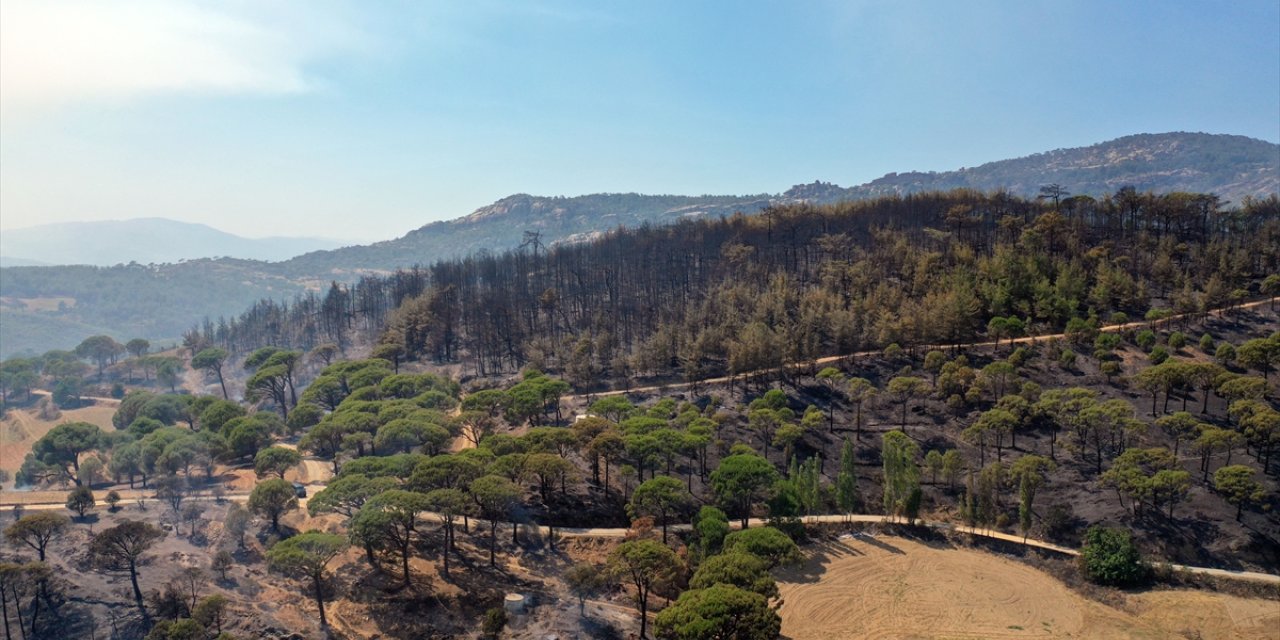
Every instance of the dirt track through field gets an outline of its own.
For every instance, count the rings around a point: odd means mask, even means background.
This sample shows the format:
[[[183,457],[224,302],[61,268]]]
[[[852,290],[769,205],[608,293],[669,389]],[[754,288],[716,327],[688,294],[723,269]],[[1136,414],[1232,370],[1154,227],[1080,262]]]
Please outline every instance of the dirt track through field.
[[[1280,604],[1273,600],[1249,599],[1197,591],[1159,591],[1129,595],[1126,610],[1113,609],[1075,594],[1050,575],[1018,562],[971,549],[936,546],[896,537],[851,536],[817,547],[803,566],[779,572],[784,636],[797,640],[872,638],[1094,638],[1162,638],[1176,636],[1190,629],[1205,638],[1275,638],[1274,629],[1280,628]]]

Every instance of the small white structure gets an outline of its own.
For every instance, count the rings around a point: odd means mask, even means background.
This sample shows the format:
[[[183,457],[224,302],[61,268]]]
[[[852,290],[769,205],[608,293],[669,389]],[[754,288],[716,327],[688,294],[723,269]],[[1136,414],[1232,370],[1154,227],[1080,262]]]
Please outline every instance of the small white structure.
[[[524,613],[526,604],[526,599],[524,595],[516,593],[510,593],[505,596],[504,601],[504,609],[511,614],[520,614]]]

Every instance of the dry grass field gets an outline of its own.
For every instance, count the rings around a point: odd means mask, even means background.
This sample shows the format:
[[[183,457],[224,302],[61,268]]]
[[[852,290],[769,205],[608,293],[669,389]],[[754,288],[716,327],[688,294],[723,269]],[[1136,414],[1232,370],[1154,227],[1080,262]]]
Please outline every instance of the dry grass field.
[[[986,552],[891,537],[856,536],[808,547],[805,565],[779,573],[784,637],[794,640],[834,640],[858,638],[1260,638],[1276,639],[1280,623],[1280,602],[1199,591],[1168,590],[1124,594],[1121,608],[1110,607],[1076,594],[1052,576],[1021,563]]]
[[[0,422],[0,468],[9,471],[11,475],[21,467],[22,462],[34,443],[57,425],[67,422],[83,421],[97,425],[105,430],[114,430],[111,419],[118,407],[113,406],[94,405],[77,409],[62,410],[57,418],[49,419],[40,417],[38,409],[32,408],[28,409],[14,408],[6,412]]]

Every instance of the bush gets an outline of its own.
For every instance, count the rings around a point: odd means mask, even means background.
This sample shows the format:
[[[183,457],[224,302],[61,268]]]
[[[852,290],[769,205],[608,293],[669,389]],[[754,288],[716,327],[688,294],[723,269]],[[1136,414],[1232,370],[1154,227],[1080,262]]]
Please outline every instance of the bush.
[[[1059,363],[1062,368],[1068,370],[1073,370],[1075,366],[1077,358],[1077,354],[1071,349],[1064,349],[1059,356]]]
[[[1025,347],[1019,346],[1008,358],[1008,362],[1016,368],[1021,368],[1026,362],[1030,360],[1033,354],[1030,350]]]
[[[505,610],[500,607],[494,607],[486,611],[482,624],[482,632],[485,638],[497,639],[509,621]]]
[[[1138,333],[1135,341],[1137,346],[1144,351],[1150,351],[1157,341],[1155,333],[1149,329],[1145,329]]]
[[[1130,534],[1127,530],[1107,528],[1095,525],[1086,531],[1084,542],[1080,557],[1081,570],[1089,581],[1099,584],[1115,586],[1129,586],[1141,584],[1148,576],[1149,570]]]
[[[1210,334],[1206,333],[1200,338],[1199,347],[1201,351],[1207,354],[1212,354],[1216,348],[1216,342]]]
[[[1175,331],[1168,336],[1167,343],[1169,347],[1174,350],[1182,349],[1186,345],[1187,337],[1183,332]]]
[[[1060,541],[1065,539],[1067,534],[1071,532],[1076,519],[1072,505],[1068,503],[1057,503],[1049,506],[1042,521],[1045,534],[1050,540]]]
[[[1152,365],[1158,365],[1167,361],[1170,355],[1164,347],[1157,347],[1152,350],[1149,356],[1149,360]]]
[[[1235,360],[1237,355],[1234,346],[1229,343],[1225,342],[1217,346],[1215,353],[1215,359],[1221,366],[1230,366]]]

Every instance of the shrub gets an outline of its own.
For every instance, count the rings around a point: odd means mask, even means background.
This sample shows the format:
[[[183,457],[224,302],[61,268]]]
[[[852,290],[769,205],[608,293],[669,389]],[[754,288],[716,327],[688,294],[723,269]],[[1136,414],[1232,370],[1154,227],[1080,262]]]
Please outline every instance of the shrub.
[[[1200,338],[1199,347],[1201,351],[1207,354],[1213,353],[1216,348],[1216,342],[1210,334],[1206,333]]]
[[[1016,368],[1021,368],[1026,362],[1030,360],[1033,354],[1030,350],[1025,347],[1019,346],[1008,358],[1008,362]]]
[[[1145,329],[1138,333],[1135,341],[1137,346],[1144,351],[1150,351],[1156,342],[1156,336],[1154,332],[1149,329]]]
[[[1231,365],[1236,360],[1236,349],[1229,343],[1224,342],[1216,348],[1214,357],[1218,364],[1225,366]]]
[[[495,639],[499,637],[508,622],[508,618],[505,610],[500,607],[494,607],[486,611],[482,624],[482,631],[485,638]]]
[[[1187,337],[1183,332],[1175,331],[1168,336],[1167,343],[1169,347],[1174,350],[1182,349],[1186,345]]]
[[[1068,370],[1074,369],[1078,355],[1072,349],[1064,349],[1059,356],[1059,363],[1062,368]]]
[[[1080,557],[1080,566],[1087,580],[1098,584],[1117,586],[1128,586],[1140,584],[1147,578],[1149,570],[1130,534],[1127,530],[1093,526],[1086,531]]]
[[[1170,355],[1164,347],[1157,347],[1152,350],[1149,356],[1149,361],[1154,365],[1158,365],[1167,361]]]

